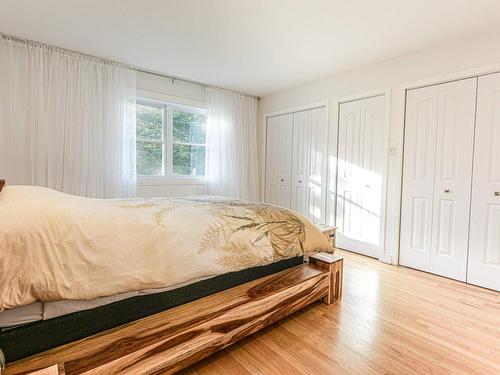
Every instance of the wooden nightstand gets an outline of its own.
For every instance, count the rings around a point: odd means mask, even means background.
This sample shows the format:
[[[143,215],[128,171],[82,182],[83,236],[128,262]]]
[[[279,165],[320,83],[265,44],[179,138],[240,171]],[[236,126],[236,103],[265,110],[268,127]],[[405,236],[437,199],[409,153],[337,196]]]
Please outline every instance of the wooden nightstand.
[[[329,295],[323,298],[323,303],[330,304],[337,301],[342,297],[343,275],[343,258],[332,254],[322,252],[309,256],[309,262],[319,268],[324,269],[330,271],[331,276],[330,285],[330,291]]]

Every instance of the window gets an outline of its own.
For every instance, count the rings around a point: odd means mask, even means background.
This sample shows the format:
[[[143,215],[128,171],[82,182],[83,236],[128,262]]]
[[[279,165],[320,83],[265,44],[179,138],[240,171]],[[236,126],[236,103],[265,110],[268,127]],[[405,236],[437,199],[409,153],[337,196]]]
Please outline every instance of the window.
[[[137,142],[137,174],[141,176],[204,176],[205,172],[206,131],[205,124],[205,110],[186,106],[179,106],[142,101],[138,100],[137,107],[137,128],[136,132]]]
[[[136,108],[136,116],[137,160],[137,173],[140,175],[147,175],[152,176],[163,175],[165,171],[164,154],[165,150],[164,113],[164,108],[155,106],[142,104],[138,104]]]

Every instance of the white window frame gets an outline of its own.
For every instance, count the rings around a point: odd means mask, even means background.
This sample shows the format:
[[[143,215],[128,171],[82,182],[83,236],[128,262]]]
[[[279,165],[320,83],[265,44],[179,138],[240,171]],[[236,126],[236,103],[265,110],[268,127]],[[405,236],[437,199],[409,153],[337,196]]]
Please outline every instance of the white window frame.
[[[153,140],[137,137],[136,142],[145,142],[160,143],[164,146],[163,159],[163,175],[137,175],[139,185],[157,185],[162,182],[185,184],[193,183],[194,184],[199,184],[204,182],[206,176],[181,175],[173,173],[173,144],[179,144],[199,146],[204,146],[206,151],[207,144],[182,142],[173,140],[173,111],[181,111],[187,113],[206,115],[206,109],[204,108],[190,106],[181,104],[177,104],[155,100],[141,97],[137,97],[135,102],[139,105],[161,108],[163,111],[163,140]]]

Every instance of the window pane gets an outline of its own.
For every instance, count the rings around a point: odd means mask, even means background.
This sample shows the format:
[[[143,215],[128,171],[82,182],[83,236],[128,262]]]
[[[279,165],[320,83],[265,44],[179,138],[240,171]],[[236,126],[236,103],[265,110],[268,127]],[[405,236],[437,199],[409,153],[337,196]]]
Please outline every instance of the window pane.
[[[154,107],[140,104],[137,104],[136,115],[136,123],[137,121],[136,130],[136,136],[139,138],[154,140],[163,140],[163,108]]]
[[[173,174],[182,175],[203,176],[205,172],[205,146],[196,146],[177,144],[173,144]]]
[[[138,141],[137,144],[137,153],[136,157],[137,169],[137,175],[148,175],[150,176],[163,175],[163,143],[144,142]]]
[[[188,113],[180,111],[173,111],[173,127],[172,132],[173,136],[173,140],[186,143],[194,143],[205,144],[205,116],[198,114]]]

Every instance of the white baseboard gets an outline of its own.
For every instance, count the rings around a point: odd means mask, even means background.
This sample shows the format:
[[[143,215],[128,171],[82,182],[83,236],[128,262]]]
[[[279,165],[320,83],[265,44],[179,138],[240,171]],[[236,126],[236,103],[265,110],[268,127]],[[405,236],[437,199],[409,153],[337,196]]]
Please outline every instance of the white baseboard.
[[[388,264],[392,264],[392,256],[386,254],[379,256],[379,260],[383,262]]]

